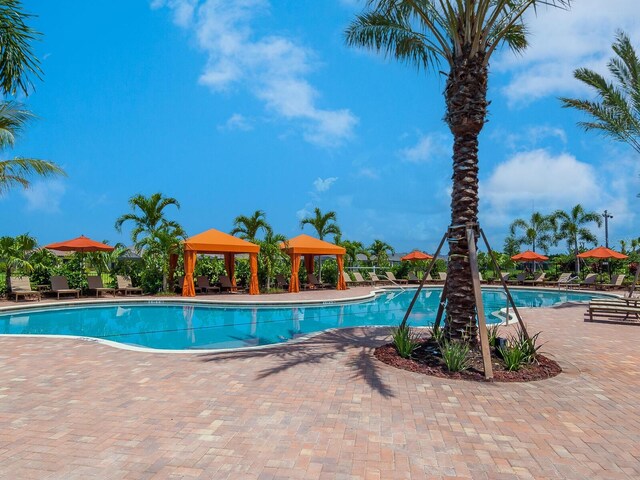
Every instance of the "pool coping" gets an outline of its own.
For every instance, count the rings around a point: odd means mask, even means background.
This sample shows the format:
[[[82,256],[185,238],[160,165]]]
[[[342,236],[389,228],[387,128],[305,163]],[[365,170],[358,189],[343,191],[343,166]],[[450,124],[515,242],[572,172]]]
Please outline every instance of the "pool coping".
[[[266,301],[259,302],[244,300],[232,301],[209,299],[199,299],[191,297],[150,297],[146,299],[138,297],[103,298],[69,301],[65,300],[43,304],[39,302],[27,305],[0,306],[0,313],[9,313],[16,311],[50,309],[54,310],[58,307],[90,306],[114,304],[121,304],[123,300],[127,303],[152,305],[178,303],[184,304],[201,305],[246,307],[257,306],[304,306],[317,307],[332,305],[349,304],[371,299],[380,294],[392,291],[414,290],[414,288],[406,288],[391,286],[385,286],[370,291],[368,294],[337,299]],[[301,343],[322,334],[333,332],[347,328],[365,328],[388,329],[390,326],[372,325],[361,325],[356,327],[337,327],[302,335],[296,338],[283,342],[266,345],[261,345],[212,349],[184,349],[180,350],[162,349],[132,345],[100,338],[83,336],[42,334],[0,334],[0,338],[8,337],[15,338],[47,338],[77,340],[102,344],[123,350],[144,353],[163,354],[210,354],[238,352],[262,349],[271,349]],[[597,292],[590,290],[558,290],[551,291],[565,291],[575,293],[596,293],[607,296],[620,297],[620,295],[610,292]],[[517,289],[544,291],[549,292],[551,289],[518,286]],[[499,285],[484,285],[483,288],[494,290],[505,290]],[[425,285],[422,290],[441,289],[441,285]],[[513,317],[511,313],[508,320],[503,320],[500,325],[508,324]],[[430,326],[413,328],[430,329]],[[553,308],[558,305],[554,305],[545,308]],[[564,302],[560,305],[573,302]]]

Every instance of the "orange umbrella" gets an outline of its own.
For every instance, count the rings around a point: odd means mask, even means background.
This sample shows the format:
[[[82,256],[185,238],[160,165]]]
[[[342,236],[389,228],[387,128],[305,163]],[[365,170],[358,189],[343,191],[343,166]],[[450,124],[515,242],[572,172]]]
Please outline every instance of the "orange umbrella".
[[[87,252],[106,251],[110,251],[114,250],[114,247],[90,239],[84,236],[81,236],[74,239],[50,244],[44,247],[45,248],[51,250],[66,251]]]
[[[627,259],[628,256],[610,249],[603,246],[601,246],[583,253],[576,255],[580,258],[585,258],[608,259]]]
[[[406,255],[401,258],[401,261],[411,261],[428,260],[433,258],[433,257],[429,255],[418,250],[415,250],[410,253]]]
[[[512,260],[525,262],[532,261],[543,261],[548,260],[548,257],[529,250],[527,250],[511,257]]]

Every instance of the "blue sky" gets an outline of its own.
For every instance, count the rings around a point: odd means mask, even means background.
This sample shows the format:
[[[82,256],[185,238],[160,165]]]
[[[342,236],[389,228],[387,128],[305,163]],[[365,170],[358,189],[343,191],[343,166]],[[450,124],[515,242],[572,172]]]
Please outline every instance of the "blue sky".
[[[276,231],[290,237],[300,233],[299,219],[315,207],[336,211],[345,238],[369,243],[378,237],[403,252],[417,247],[432,252],[449,222],[451,162],[451,137],[442,121],[444,76],[423,73],[377,55],[345,46],[343,31],[365,2],[354,0],[299,2],[271,0],[95,0],[91,2],[24,0],[26,10],[39,16],[32,23],[44,36],[36,46],[45,76],[24,102],[38,116],[19,141],[13,154],[53,160],[65,168],[69,178],[36,182],[28,192],[13,191],[0,199],[0,215],[4,236],[30,232],[43,244],[81,235],[128,243],[128,231],[118,235],[113,228],[116,217],[129,211],[127,201],[133,194],[158,192],[178,198],[183,208],[168,213],[192,235],[212,227],[229,232],[235,216],[263,209]],[[571,78],[574,68],[585,66],[604,72],[616,28],[623,28],[640,49],[640,28],[636,0],[578,0],[571,12],[543,9],[529,19],[531,48],[519,57],[502,51],[491,61],[489,121],[480,138],[481,222],[495,247],[500,249],[512,219],[583,203],[588,209],[611,211],[610,243],[638,236],[637,221],[640,164],[632,149],[575,127],[580,114],[561,109],[557,96],[588,96],[588,92]],[[604,228],[597,233],[604,244]]]

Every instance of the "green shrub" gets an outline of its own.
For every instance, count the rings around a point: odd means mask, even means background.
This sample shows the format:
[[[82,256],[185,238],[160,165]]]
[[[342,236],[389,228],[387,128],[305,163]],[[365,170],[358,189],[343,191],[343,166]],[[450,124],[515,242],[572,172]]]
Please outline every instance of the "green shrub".
[[[527,359],[526,353],[521,349],[521,345],[517,343],[512,343],[504,347],[499,347],[498,350],[506,366],[507,370],[512,371],[517,371],[521,368],[523,364],[527,363],[526,359]]]
[[[470,365],[470,358],[469,356],[470,348],[467,342],[445,341],[440,344],[441,353],[447,369],[451,372],[459,372],[468,369]]]
[[[528,339],[522,329],[518,328],[516,335],[512,337],[510,343],[514,345],[524,353],[526,363],[535,363],[538,352],[542,345],[538,345],[538,339],[541,332],[538,332]]]
[[[487,326],[487,328],[489,343],[490,347],[495,347],[496,345],[497,339],[499,335],[499,328],[500,324],[495,323],[497,324],[491,324]]]
[[[420,336],[416,333],[407,324],[391,329],[393,343],[399,355],[403,358],[410,358],[415,350],[420,346]]]
[[[444,338],[444,329],[438,325],[434,325],[432,328],[432,337],[438,344],[442,344],[441,343]]]

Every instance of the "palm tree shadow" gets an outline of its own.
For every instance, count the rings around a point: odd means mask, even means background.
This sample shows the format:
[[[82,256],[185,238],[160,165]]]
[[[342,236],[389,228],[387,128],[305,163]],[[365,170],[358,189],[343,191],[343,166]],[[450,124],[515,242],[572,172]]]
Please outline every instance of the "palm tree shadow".
[[[393,391],[384,381],[380,375],[380,364],[372,358],[374,348],[382,343],[387,330],[381,329],[340,329],[326,332],[300,342],[269,348],[245,350],[237,352],[210,353],[198,355],[201,362],[222,362],[226,360],[237,359],[253,360],[262,358],[276,361],[258,372],[256,379],[262,379],[286,371],[299,365],[321,364],[326,361],[348,356],[345,365],[352,370],[351,379],[363,379],[371,388],[379,393],[384,397],[394,397]]]

